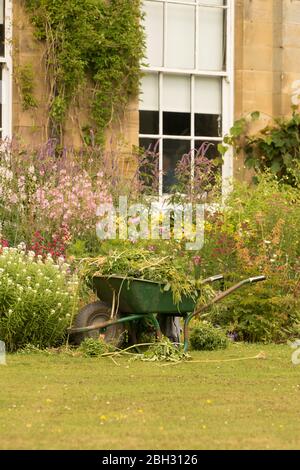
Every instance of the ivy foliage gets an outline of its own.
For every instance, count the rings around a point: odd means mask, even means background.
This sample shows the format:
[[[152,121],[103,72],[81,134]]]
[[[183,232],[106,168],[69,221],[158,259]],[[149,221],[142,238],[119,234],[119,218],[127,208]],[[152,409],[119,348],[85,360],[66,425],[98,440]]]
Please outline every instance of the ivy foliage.
[[[64,124],[69,106],[79,93],[84,94],[87,87],[92,83],[91,116],[95,126],[96,141],[103,144],[104,131],[108,124],[115,120],[131,97],[138,95],[142,60],[144,55],[145,45],[140,0],[25,0],[25,4],[35,27],[37,38],[46,44],[47,72],[50,92],[49,101],[49,126],[52,136],[62,137]],[[91,122],[84,126],[89,129],[93,127]]]
[[[269,172],[276,176],[280,182],[296,187],[300,185],[300,114],[297,110],[297,107],[292,107],[292,116],[276,119],[256,134],[249,134],[250,124],[260,118],[260,112],[253,112],[250,116],[242,118],[236,121],[231,129],[229,134],[224,137],[224,144],[219,145],[219,150],[223,155],[227,151],[228,145],[233,146],[237,153],[244,152],[246,166],[260,172]]]
[[[27,110],[38,107],[38,102],[34,95],[35,82],[34,78],[34,73],[33,69],[32,64],[27,63],[17,69],[17,73],[20,92],[22,103],[23,110]]]

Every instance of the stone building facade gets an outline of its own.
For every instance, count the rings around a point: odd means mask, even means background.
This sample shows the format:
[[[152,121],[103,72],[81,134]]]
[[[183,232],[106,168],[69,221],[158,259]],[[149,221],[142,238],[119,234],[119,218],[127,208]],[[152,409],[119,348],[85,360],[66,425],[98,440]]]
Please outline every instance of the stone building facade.
[[[145,146],[157,140],[161,153],[161,169],[174,164],[172,155],[194,148],[206,140],[216,146],[236,118],[258,109],[262,114],[262,120],[256,125],[262,125],[272,117],[290,114],[292,86],[300,77],[300,0],[144,0],[148,61],[149,65],[142,82],[141,98],[130,103],[121,123],[107,134],[122,135],[129,148],[132,144]],[[26,144],[37,144],[47,140],[47,101],[48,89],[45,73],[43,45],[36,39],[22,0],[0,0],[0,19],[1,33],[5,38],[5,47],[0,53],[0,59],[2,63],[1,100],[1,130],[3,138],[17,135]],[[87,110],[83,99],[79,106],[70,110],[65,132],[65,145],[81,145],[80,127]],[[38,107],[24,110],[20,90],[20,69],[29,64],[32,69],[34,80],[34,93]],[[225,179],[233,174],[244,177],[243,163],[228,156],[223,171]]]

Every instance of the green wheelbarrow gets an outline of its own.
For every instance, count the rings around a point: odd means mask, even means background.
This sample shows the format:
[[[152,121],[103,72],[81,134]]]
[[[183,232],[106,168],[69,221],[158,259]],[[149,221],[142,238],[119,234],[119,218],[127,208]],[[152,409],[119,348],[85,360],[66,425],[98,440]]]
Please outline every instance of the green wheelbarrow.
[[[172,291],[164,291],[164,285],[157,282],[133,278],[126,278],[119,276],[95,276],[92,281],[92,286],[100,300],[87,305],[77,315],[73,327],[68,329],[68,333],[72,335],[74,342],[78,344],[87,337],[97,338],[101,335],[106,342],[119,346],[125,330],[125,325],[132,324],[138,320],[147,319],[151,322],[155,329],[157,338],[161,338],[162,334],[157,316],[167,315],[174,317],[184,317],[184,351],[188,350],[189,324],[193,317],[201,314],[241,287],[265,280],[265,276],[258,276],[245,279],[224,291],[220,292],[207,303],[197,309],[197,302],[189,297],[184,297],[178,305],[174,304]],[[222,274],[203,279],[202,285],[224,280]]]

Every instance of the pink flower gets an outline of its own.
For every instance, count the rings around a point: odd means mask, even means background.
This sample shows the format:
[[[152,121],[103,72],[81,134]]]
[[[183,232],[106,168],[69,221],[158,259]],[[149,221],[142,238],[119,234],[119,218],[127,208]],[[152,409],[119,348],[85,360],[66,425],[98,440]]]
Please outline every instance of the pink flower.
[[[199,256],[197,255],[192,258],[192,259],[194,266],[199,266],[201,264],[202,258]]]

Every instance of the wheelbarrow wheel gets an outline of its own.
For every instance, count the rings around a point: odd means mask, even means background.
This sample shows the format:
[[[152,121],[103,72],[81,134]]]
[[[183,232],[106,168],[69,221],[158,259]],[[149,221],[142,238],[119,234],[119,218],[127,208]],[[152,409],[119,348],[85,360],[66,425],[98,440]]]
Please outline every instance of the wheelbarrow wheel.
[[[80,310],[75,319],[74,324],[74,328],[80,328],[95,325],[93,324],[109,321],[111,316],[111,310],[109,306],[103,302],[97,301],[87,305]],[[94,330],[86,332],[74,333],[72,335],[72,342],[77,345],[78,345],[87,338],[91,338],[98,339],[100,336],[104,341],[117,347],[120,347],[124,341],[125,331],[124,325],[122,324],[115,324],[108,327],[104,330]]]

